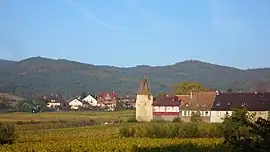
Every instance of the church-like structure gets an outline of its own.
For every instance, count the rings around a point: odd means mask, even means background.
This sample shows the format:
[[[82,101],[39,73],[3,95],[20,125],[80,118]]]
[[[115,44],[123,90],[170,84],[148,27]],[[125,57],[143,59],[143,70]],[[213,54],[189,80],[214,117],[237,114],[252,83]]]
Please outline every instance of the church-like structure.
[[[145,75],[141,81],[138,89],[136,101],[136,120],[139,121],[150,121],[154,119],[159,119],[166,120],[170,121],[177,117],[179,117],[179,110],[180,102],[177,96],[169,96],[161,97],[157,99],[154,101],[149,84],[147,76]]]
[[[146,74],[143,79],[141,81],[138,89],[136,101],[136,120],[139,121],[151,121],[153,118],[153,110],[152,106],[153,102],[153,95],[152,97],[151,92],[147,78]]]

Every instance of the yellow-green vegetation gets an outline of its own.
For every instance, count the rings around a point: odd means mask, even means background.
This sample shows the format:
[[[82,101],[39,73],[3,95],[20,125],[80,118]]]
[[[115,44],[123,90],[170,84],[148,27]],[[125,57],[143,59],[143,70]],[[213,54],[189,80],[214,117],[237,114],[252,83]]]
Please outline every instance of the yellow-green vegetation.
[[[177,134],[176,130],[180,132],[188,128],[192,128],[190,130],[186,130],[186,133],[190,132],[197,133],[203,133],[203,129],[210,134],[215,132],[215,126],[211,126],[208,124],[195,124],[200,126],[195,127],[182,123],[166,123],[162,122],[140,123],[124,123],[105,125],[95,125],[83,127],[67,127],[63,126],[53,127],[47,127],[47,125],[57,125],[63,121],[71,121],[75,120],[86,121],[87,119],[96,121],[125,120],[132,118],[134,118],[134,111],[119,111],[117,112],[65,112],[43,113],[36,114],[16,113],[4,114],[0,115],[0,119],[5,122],[14,123],[17,130],[16,134],[17,137],[13,144],[0,146],[0,151],[11,152],[26,152],[30,151],[47,152],[69,152],[73,151],[90,152],[118,151],[122,152],[127,151],[140,151],[144,152],[147,151],[151,152],[156,151],[196,151],[200,152],[213,151],[231,151],[227,147],[223,146],[221,138],[209,138],[212,137],[218,137],[216,136],[195,136],[201,138],[192,138],[188,135],[184,136],[167,136],[171,133]],[[122,136],[124,135],[120,132],[129,128],[134,129],[142,135],[136,137],[134,133],[130,136]],[[164,132],[163,137],[159,134],[155,134],[159,129],[160,133]],[[24,124],[25,122],[29,122],[31,119],[32,124]],[[166,129],[172,129],[165,132],[163,131]],[[19,122],[24,122],[21,124],[16,124]],[[34,123],[40,121],[41,122],[36,124]]]
[[[98,151],[102,152],[107,151],[150,151],[155,150],[156,147],[162,148],[166,150],[172,148],[179,148],[177,149],[185,148],[185,151],[199,150],[206,151],[210,149],[216,149],[225,150],[225,147],[220,147],[221,139],[217,138],[199,138],[195,139],[187,138],[188,139],[180,138],[162,138],[158,139],[152,138],[119,138],[117,135],[117,131],[120,125],[107,125],[105,126],[96,126],[84,127],[72,128],[58,129],[38,130],[22,131],[18,132],[19,137],[14,144],[10,145],[5,145],[0,147],[0,151],[20,152],[29,151],[50,152],[85,151],[94,152]]]
[[[158,138],[203,138],[207,137],[209,138],[218,137],[222,137],[222,128],[221,124],[207,123],[136,123],[138,124],[124,125],[118,129],[118,135],[121,137],[139,137]]]
[[[7,122],[26,121],[32,120],[35,121],[39,121],[44,122],[49,121],[66,120],[64,121],[83,120],[88,120],[92,119],[93,120],[103,122],[101,121],[116,120],[123,120],[128,119],[134,116],[136,111],[132,110],[125,110],[125,111],[105,112],[94,112],[90,111],[80,112],[75,111],[63,112],[46,112],[33,114],[31,113],[8,113],[0,114],[0,122]]]
[[[13,123],[15,124],[17,129],[20,130],[30,130],[35,129],[37,130],[42,129],[65,128],[69,127],[88,126],[90,125],[103,123],[107,121],[124,121],[133,118],[135,114],[135,110],[124,110],[126,111],[104,112],[89,112],[91,111],[84,112],[80,112],[76,111],[72,112],[56,112],[38,113],[34,114],[30,113],[6,113],[0,114],[0,122],[3,123]]]

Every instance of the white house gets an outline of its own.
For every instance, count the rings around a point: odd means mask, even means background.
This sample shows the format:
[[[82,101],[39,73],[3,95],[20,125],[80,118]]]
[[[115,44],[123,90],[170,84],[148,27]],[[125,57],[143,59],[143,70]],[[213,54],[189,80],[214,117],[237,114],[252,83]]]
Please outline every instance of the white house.
[[[250,114],[254,113],[256,118],[260,117],[266,119],[268,118],[268,113],[270,110],[270,94],[269,92],[265,93],[260,93],[254,92],[256,93],[217,93],[216,97],[212,106],[210,116],[210,122],[222,122],[227,113],[227,115],[231,115],[234,108],[235,109],[242,108],[246,108]]]
[[[47,105],[48,108],[60,107],[61,103],[59,102],[51,101],[53,102],[48,102]]]
[[[69,107],[70,105],[71,109],[79,109],[79,107],[83,106],[83,103],[77,99],[73,99],[73,100],[69,102]]]
[[[97,106],[98,102],[95,98],[90,95],[89,95],[82,100],[83,101],[88,103],[92,106]]]

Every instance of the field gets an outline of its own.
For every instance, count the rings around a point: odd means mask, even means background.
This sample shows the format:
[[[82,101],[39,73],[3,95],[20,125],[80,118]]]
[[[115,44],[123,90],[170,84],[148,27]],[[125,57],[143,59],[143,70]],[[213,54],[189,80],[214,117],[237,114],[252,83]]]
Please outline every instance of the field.
[[[87,151],[92,152],[101,151],[99,152],[108,151],[174,151],[178,150],[185,151],[227,151],[229,150],[221,145],[222,140],[219,138],[193,138],[195,139],[187,138],[145,138],[147,137],[129,138],[119,137],[119,127],[128,126],[126,127],[143,125],[145,124],[131,123],[126,123],[107,125],[97,125],[82,127],[62,128],[58,127],[57,129],[37,129],[36,127],[40,125],[44,125],[53,121],[65,120],[67,122],[77,120],[83,121],[92,119],[100,122],[114,120],[125,120],[134,116],[134,111],[121,111],[119,112],[67,112],[51,113],[29,114],[20,113],[2,114],[0,116],[0,120],[6,122],[29,121],[29,120],[41,122],[36,124],[24,124],[16,125],[18,137],[14,144],[0,147],[0,151],[20,152],[35,151],[46,152],[44,151],[56,152]]]

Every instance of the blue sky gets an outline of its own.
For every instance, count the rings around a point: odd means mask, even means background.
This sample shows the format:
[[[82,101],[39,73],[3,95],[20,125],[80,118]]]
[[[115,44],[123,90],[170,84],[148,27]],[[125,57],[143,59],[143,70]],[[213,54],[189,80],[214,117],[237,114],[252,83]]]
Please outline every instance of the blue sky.
[[[194,59],[212,63],[232,66],[242,68],[270,67],[270,16],[270,0],[264,0],[151,0],[36,0],[0,0],[0,58],[15,60],[36,56],[40,56],[52,58],[62,58],[100,65],[111,65],[125,67],[140,65],[166,65],[189,59]]]

